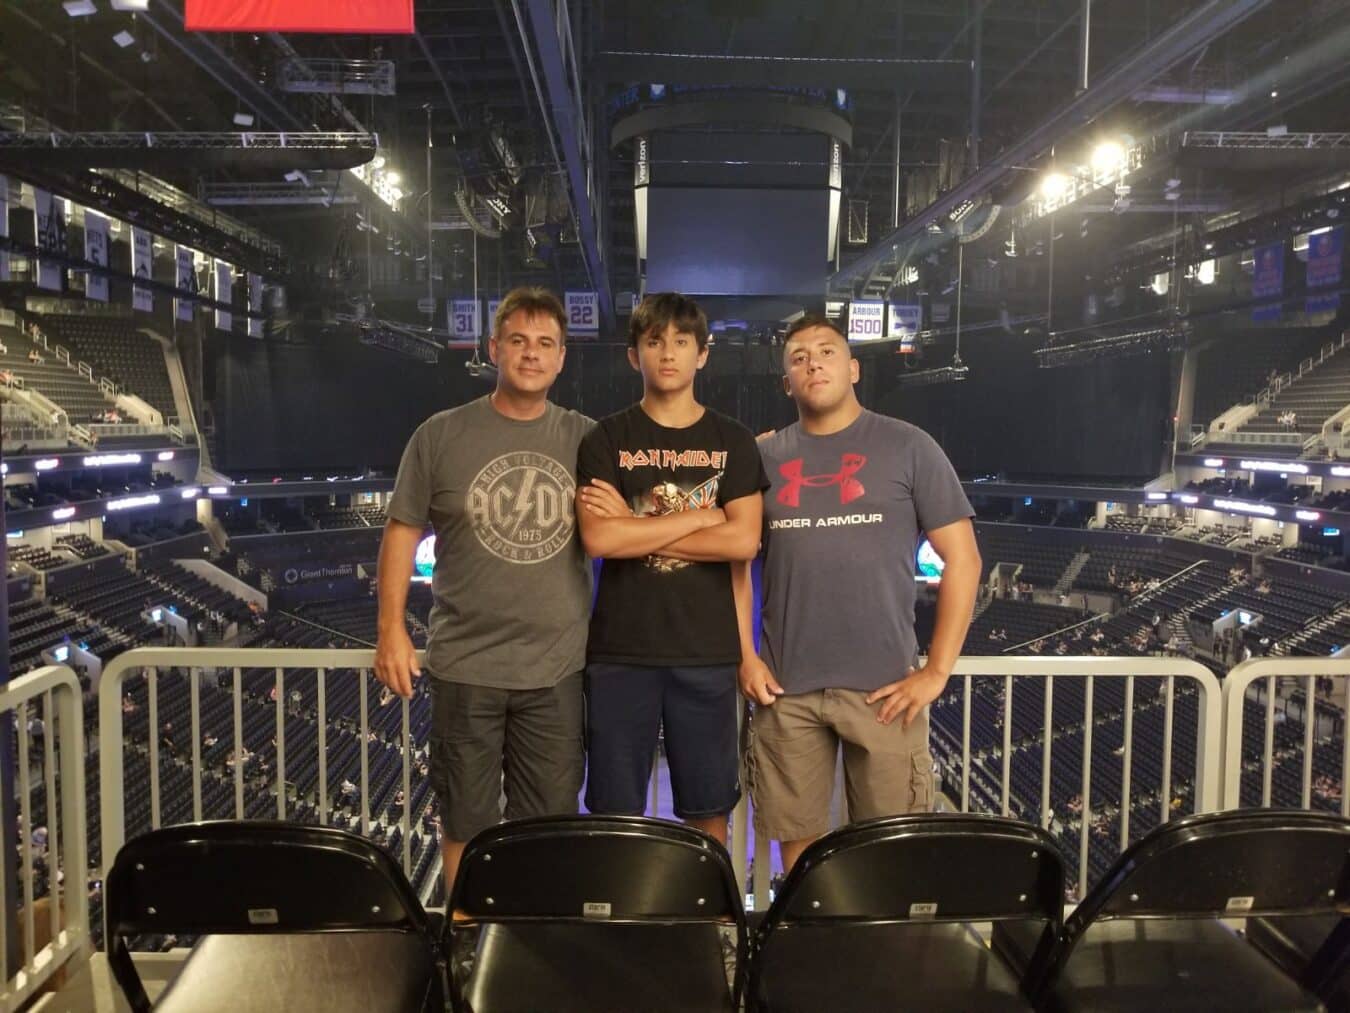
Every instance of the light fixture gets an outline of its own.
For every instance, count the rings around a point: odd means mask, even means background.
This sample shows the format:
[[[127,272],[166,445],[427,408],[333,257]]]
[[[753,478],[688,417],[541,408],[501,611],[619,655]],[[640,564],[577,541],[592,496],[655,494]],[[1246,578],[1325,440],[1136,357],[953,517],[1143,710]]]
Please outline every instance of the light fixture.
[[[371,165],[372,168],[377,170],[382,168],[385,166],[386,162],[385,156],[381,154],[376,154],[372,160]]]
[[[401,180],[401,174],[395,170],[389,170],[384,175],[385,182],[391,186],[396,186]]]
[[[114,42],[121,48],[126,48],[134,44],[135,40],[134,36],[129,31],[123,30],[112,36]]]
[[[72,17],[90,16],[98,12],[93,0],[65,0],[62,5],[67,14]]]
[[[1115,171],[1124,165],[1125,149],[1117,142],[1104,142],[1097,145],[1091,156],[1091,165],[1094,171],[1100,174]]]
[[[149,7],[149,0],[111,0],[112,9],[116,11],[139,12],[147,11]]]
[[[241,111],[236,113],[233,117],[233,123],[238,126],[243,127],[250,127],[254,125],[255,119],[253,115],[249,113]]]
[[[1041,180],[1040,191],[1044,198],[1052,200],[1061,196],[1066,190],[1069,184],[1069,178],[1060,172],[1050,172]]]

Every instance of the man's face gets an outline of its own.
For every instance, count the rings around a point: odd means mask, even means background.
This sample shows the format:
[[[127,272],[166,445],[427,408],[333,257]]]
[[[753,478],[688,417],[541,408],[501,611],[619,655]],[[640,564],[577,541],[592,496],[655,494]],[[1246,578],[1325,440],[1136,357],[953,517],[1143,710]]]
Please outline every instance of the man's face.
[[[788,342],[784,351],[785,376],[784,389],[802,409],[817,414],[832,410],[851,396],[853,384],[859,380],[859,367],[843,337],[829,327],[813,327],[796,333]]]
[[[707,362],[707,349],[700,350],[694,334],[675,330],[674,324],[668,324],[663,332],[652,331],[639,339],[635,348],[630,348],[628,352],[630,364],[642,374],[645,389],[670,393],[692,386],[697,371]]]
[[[563,368],[565,352],[561,330],[557,320],[545,313],[529,314],[524,310],[517,310],[505,319],[500,332],[489,341],[489,357],[499,370],[498,386],[508,392],[522,394],[542,394],[547,392]]]

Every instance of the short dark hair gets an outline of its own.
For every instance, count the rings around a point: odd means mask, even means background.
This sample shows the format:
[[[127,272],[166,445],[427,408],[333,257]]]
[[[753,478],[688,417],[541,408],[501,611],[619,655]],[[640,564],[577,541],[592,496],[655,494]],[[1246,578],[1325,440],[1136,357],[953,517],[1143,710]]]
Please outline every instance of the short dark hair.
[[[664,292],[646,296],[634,311],[630,321],[628,340],[629,347],[636,347],[641,339],[653,333],[664,333],[668,326],[674,325],[676,332],[693,335],[700,350],[706,349],[709,337],[708,321],[704,312],[694,300],[682,294],[673,292]]]
[[[784,337],[784,345],[797,334],[808,329],[821,328],[830,330],[837,334],[847,343],[847,336],[836,323],[823,315],[809,313],[804,315],[790,325]]]
[[[544,288],[535,286],[522,286],[510,290],[502,299],[494,316],[492,333],[494,338],[500,337],[505,322],[515,312],[524,311],[527,317],[544,316],[554,319],[559,326],[561,339],[564,344],[567,336],[567,315],[561,302],[555,294]]]

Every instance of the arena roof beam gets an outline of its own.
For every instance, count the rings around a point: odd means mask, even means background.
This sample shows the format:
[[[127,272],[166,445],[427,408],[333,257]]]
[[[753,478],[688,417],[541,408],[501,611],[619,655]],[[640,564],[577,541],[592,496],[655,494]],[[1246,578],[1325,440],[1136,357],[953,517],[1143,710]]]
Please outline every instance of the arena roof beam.
[[[1210,0],[1136,52],[1102,73],[1091,87],[1076,96],[1016,142],[991,159],[984,166],[897,229],[891,231],[827,281],[833,291],[851,289],[854,284],[866,281],[882,260],[895,257],[899,244],[910,244],[924,236],[930,222],[941,219],[965,201],[976,199],[999,183],[1013,167],[1033,162],[1058,140],[1109,110],[1201,47],[1214,40],[1268,4],[1271,0]]]
[[[226,168],[237,171],[287,171],[295,169],[346,169],[371,161],[379,145],[375,135],[351,132],[148,132],[0,133],[0,160],[26,168],[80,169],[85,168]]]
[[[835,58],[731,55],[638,51],[607,51],[597,54],[591,69],[598,79],[606,82],[653,81],[669,84],[754,87],[780,87],[785,85],[828,88],[900,89],[930,92],[961,93],[969,89],[971,61],[964,59]]]
[[[517,21],[528,24],[538,62],[528,60],[547,125],[556,139],[555,152],[564,168],[583,262],[593,288],[598,294],[603,325],[606,329],[614,327],[615,313],[613,294],[601,242],[592,184],[605,185],[605,180],[592,172],[593,142],[577,82],[577,67],[566,0],[517,0]],[[530,42],[522,36],[528,58]]]

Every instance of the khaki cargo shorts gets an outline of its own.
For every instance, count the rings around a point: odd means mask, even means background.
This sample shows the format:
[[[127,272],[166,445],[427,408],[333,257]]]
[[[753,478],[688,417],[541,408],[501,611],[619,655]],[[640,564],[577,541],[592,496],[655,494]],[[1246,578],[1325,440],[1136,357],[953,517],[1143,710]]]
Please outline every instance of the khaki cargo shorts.
[[[881,703],[867,705],[865,692],[847,689],[829,689],[781,697],[769,706],[755,706],[747,730],[746,779],[754,807],[756,831],[777,840],[796,841],[827,833],[837,754],[842,743],[848,819],[852,822],[879,817],[931,810],[934,792],[933,760],[928,748],[929,720],[927,709],[906,729],[899,718],[885,726],[876,720]]]

